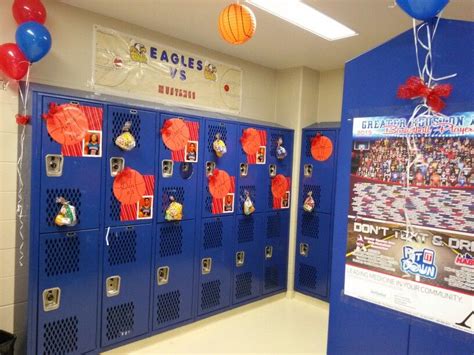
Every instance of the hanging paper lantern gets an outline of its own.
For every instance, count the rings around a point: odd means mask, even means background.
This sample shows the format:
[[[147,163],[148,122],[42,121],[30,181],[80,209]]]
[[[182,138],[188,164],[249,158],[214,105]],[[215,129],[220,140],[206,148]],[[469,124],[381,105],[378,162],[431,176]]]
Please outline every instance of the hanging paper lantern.
[[[167,148],[173,151],[178,151],[184,149],[190,138],[190,134],[189,129],[183,119],[177,118],[173,118],[165,121],[161,130],[163,142]]]
[[[276,198],[283,198],[288,190],[289,190],[289,186],[287,178],[283,175],[282,174],[278,174],[272,179],[272,183],[271,187],[272,195]]]
[[[219,31],[222,38],[229,43],[235,45],[242,44],[249,40],[254,35],[256,27],[256,21],[255,16],[251,10],[247,6],[234,3],[222,10],[219,17]]]
[[[43,115],[43,119],[46,119],[48,133],[49,133],[53,140],[62,145],[73,145],[82,142],[89,128],[88,123],[88,119],[81,109],[75,105],[70,104],[56,105],[55,103],[51,103],[49,112]]]
[[[118,201],[124,204],[134,204],[140,200],[145,194],[146,188],[145,181],[142,175],[138,172],[130,168],[126,168],[116,176],[114,180],[113,187],[113,192]]]
[[[219,199],[223,198],[230,192],[231,186],[231,179],[227,172],[218,169],[214,169],[212,175],[209,176],[209,192],[214,198]]]
[[[243,131],[243,132],[242,136],[240,140],[241,140],[242,147],[246,154],[251,155],[255,155],[258,151],[261,145],[261,141],[260,136],[257,130],[253,128],[248,128]]]
[[[318,161],[324,161],[330,158],[332,154],[333,150],[333,145],[331,140],[327,137],[318,134],[315,138],[312,139],[311,146],[311,154],[314,159]]]

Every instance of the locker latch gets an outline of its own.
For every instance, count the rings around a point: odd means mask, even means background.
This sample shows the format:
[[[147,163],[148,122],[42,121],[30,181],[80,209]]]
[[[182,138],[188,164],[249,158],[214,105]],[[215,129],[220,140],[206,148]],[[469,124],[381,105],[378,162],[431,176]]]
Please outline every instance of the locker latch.
[[[271,259],[272,257],[273,251],[273,247],[271,246],[266,246],[265,249],[265,259]]]
[[[125,159],[121,157],[113,157],[111,158],[110,159],[110,173],[111,177],[114,177],[118,175],[125,167]]]
[[[304,177],[312,177],[313,167],[313,165],[311,164],[305,164],[304,167]]]
[[[169,178],[173,176],[173,161],[171,160],[163,160],[162,163],[162,176],[165,178]]]
[[[64,159],[62,155],[51,154],[47,154],[45,158],[46,162],[46,175],[49,177],[58,177],[62,176],[63,166]]]
[[[169,280],[169,268],[168,266],[164,266],[157,269],[157,282],[159,286],[167,284]]]
[[[212,175],[215,168],[216,167],[216,163],[211,161],[207,161],[206,164],[206,176],[208,177]]]
[[[307,257],[309,252],[309,245],[306,243],[300,243],[300,255]]]
[[[111,276],[106,279],[106,291],[107,297],[112,297],[116,296],[120,294],[121,278],[120,276],[116,275],[115,276]]]
[[[275,177],[277,174],[277,166],[274,164],[270,164],[269,167],[269,173],[270,177]]]
[[[60,302],[61,292],[60,288],[56,287],[54,288],[47,289],[43,291],[43,308],[45,312],[52,311],[58,309],[60,306]]]
[[[236,266],[239,267],[243,266],[245,261],[245,253],[244,251],[240,251],[236,253]]]
[[[203,258],[201,261],[201,271],[203,275],[208,274],[211,272],[212,268],[212,258]]]
[[[241,163],[240,166],[240,176],[244,177],[248,175],[248,164],[246,163]]]

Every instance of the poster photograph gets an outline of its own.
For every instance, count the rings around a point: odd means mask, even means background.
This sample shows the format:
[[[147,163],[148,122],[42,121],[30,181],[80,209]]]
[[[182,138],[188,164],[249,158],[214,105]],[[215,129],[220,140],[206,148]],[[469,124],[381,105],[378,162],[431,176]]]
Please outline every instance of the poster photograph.
[[[350,198],[344,294],[470,333],[474,330],[473,298],[474,284],[474,172],[473,166],[474,152],[474,112],[466,112],[450,116],[421,116],[409,122],[408,118],[380,117],[365,117],[353,118],[353,147],[351,165]]]

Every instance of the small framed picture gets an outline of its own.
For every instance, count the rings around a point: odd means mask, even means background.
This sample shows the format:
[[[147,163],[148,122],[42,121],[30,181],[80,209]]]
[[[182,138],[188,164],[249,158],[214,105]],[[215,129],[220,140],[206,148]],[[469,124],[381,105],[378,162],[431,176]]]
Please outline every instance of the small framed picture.
[[[188,141],[185,148],[185,162],[190,162],[194,163],[198,162],[198,146],[199,142],[197,141]]]
[[[256,164],[260,164],[262,165],[266,164],[266,146],[260,146],[257,153],[256,154]]]
[[[281,201],[281,208],[284,209],[288,209],[290,204],[290,191],[286,191],[285,195],[284,196]]]
[[[234,204],[235,194],[233,193],[228,193],[223,200],[223,213],[233,213],[234,211]]]
[[[151,195],[146,195],[141,198],[137,203],[137,219],[139,220],[148,219],[152,219],[153,217],[153,196]]]
[[[82,142],[82,157],[102,157],[102,131],[89,130],[86,134]]]

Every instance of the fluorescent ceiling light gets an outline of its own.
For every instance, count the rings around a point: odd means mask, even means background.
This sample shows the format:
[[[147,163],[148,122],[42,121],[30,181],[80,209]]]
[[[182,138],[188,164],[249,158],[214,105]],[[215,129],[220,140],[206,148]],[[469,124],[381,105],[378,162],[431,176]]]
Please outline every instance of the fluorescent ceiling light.
[[[246,2],[278,17],[327,40],[332,41],[357,35],[357,33],[351,29],[326,15],[316,10],[312,7],[298,0],[246,0]]]

